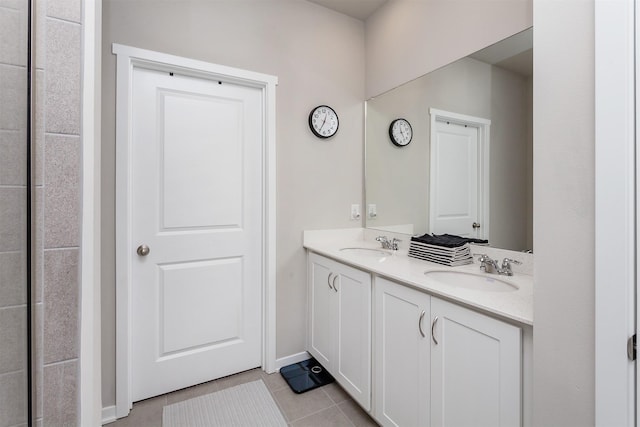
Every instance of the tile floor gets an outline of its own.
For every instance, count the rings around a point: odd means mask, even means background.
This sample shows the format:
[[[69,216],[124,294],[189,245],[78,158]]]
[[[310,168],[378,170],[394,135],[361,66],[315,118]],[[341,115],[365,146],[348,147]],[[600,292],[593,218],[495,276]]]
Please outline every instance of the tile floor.
[[[135,403],[129,416],[108,425],[110,427],[161,427],[163,406],[220,390],[244,383],[262,379],[282,412],[290,427],[316,427],[343,426],[348,427],[377,426],[374,420],[355,403],[345,391],[335,382],[320,388],[301,394],[294,394],[279,373],[268,375],[260,369],[254,369],[248,371],[139,402]]]

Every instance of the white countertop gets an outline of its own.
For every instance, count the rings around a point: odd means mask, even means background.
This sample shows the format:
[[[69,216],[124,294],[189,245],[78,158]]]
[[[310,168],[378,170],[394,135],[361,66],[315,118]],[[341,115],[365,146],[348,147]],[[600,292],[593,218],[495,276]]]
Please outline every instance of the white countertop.
[[[514,269],[514,276],[501,276],[481,272],[478,263],[457,267],[449,267],[413,258],[407,256],[407,242],[403,243],[400,249],[391,255],[381,258],[352,251],[340,251],[341,248],[355,247],[380,249],[380,244],[372,239],[367,239],[367,230],[360,228],[354,229],[304,231],[304,247],[311,251],[350,265],[427,292],[435,296],[439,296],[521,324],[533,325],[533,276]],[[462,288],[441,283],[425,275],[425,271],[455,271],[485,275],[491,278],[498,278],[514,285],[519,289],[513,291],[491,291]],[[525,265],[532,265],[532,255],[510,252],[512,258],[524,261]],[[489,252],[486,247],[478,247],[477,252]],[[527,267],[524,271],[531,271]]]

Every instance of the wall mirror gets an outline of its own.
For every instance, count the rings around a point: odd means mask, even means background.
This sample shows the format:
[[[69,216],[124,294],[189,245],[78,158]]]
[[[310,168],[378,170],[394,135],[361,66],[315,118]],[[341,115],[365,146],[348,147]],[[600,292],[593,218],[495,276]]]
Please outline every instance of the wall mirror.
[[[448,233],[488,239],[491,246],[520,251],[532,249],[532,130],[533,32],[531,28],[366,101],[365,184],[365,219],[367,228],[410,234]],[[412,136],[410,144],[399,146],[391,142],[389,125],[398,118],[406,119],[411,124]]]

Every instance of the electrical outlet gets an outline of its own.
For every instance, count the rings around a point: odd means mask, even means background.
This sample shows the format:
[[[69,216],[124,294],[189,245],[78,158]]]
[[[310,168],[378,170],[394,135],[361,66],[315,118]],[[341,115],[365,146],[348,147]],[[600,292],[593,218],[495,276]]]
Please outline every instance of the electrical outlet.
[[[361,215],[360,210],[360,205],[358,204],[352,204],[351,206],[351,210],[350,219],[352,220],[356,220],[360,219]]]
[[[368,211],[367,213],[368,219],[375,219],[377,216],[377,209],[376,204],[369,204],[368,207]]]

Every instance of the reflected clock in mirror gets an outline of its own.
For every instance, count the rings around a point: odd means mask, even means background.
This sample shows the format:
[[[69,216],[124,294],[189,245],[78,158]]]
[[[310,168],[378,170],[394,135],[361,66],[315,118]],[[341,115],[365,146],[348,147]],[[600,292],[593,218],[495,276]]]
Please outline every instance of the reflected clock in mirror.
[[[394,119],[389,126],[389,136],[393,144],[399,147],[403,147],[407,145],[411,142],[413,136],[413,132],[412,128],[410,124],[407,120],[402,118]]]
[[[489,158],[488,165],[477,165],[487,176],[488,215],[481,222],[489,231],[488,240],[492,246],[514,250],[532,249],[532,78],[532,29],[529,29],[366,101],[365,176],[366,205],[376,205],[377,215],[366,217],[366,227],[412,234],[423,234],[429,232],[429,201],[431,194],[431,137],[430,108],[460,115],[485,118],[491,121]],[[411,143],[400,150],[388,141],[393,133],[388,125],[399,117],[410,123],[412,134]],[[468,168],[468,162],[447,162],[456,166],[454,171],[444,174],[461,186],[466,182],[472,184],[474,172]],[[438,145],[444,150],[439,156],[459,156],[460,152],[455,143]],[[445,209],[454,215],[458,208],[454,199],[447,198],[447,203],[454,203]],[[468,222],[471,231],[475,219]]]

